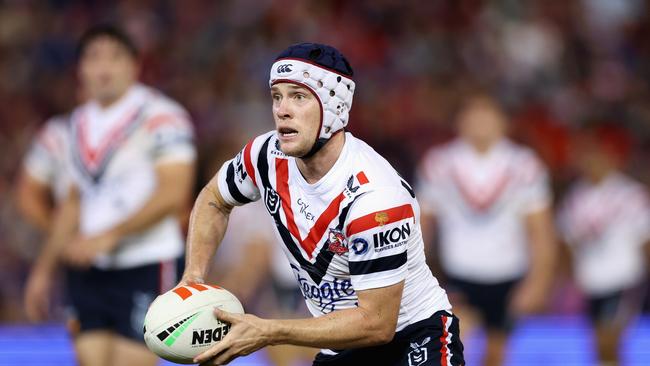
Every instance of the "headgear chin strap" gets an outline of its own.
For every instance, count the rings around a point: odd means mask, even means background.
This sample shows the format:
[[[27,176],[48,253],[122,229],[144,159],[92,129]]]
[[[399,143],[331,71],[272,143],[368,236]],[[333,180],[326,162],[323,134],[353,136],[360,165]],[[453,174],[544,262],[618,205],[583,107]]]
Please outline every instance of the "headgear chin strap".
[[[278,56],[271,69],[270,74],[269,86],[282,82],[287,82],[297,84],[306,87],[315,94],[320,104],[321,110],[320,131],[311,149],[303,158],[311,157],[323,147],[334,134],[344,129],[347,125],[355,87],[355,83],[351,78],[353,71],[344,56],[337,50],[330,46],[308,43],[304,43],[290,47]]]

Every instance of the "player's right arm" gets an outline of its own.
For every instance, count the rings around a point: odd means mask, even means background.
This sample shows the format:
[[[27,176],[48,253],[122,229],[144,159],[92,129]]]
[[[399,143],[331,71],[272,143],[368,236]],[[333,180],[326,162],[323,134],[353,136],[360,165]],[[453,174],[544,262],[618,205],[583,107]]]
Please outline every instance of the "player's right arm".
[[[201,191],[195,202],[190,219],[186,249],[186,262],[185,271],[181,280],[181,284],[203,282],[207,274],[210,262],[224,236],[227,226],[229,215],[233,208],[259,199],[260,193],[256,183],[256,174],[254,165],[257,161],[260,147],[268,134],[251,140],[235,158],[225,162],[219,171]]]
[[[211,180],[201,191],[194,204],[191,216],[186,247],[186,262],[185,271],[181,281],[182,284],[193,283],[202,283],[206,277],[210,262],[223,238],[226,230],[230,213],[234,206],[226,202],[220,192],[217,183],[218,175],[215,175]]]
[[[55,214],[51,232],[47,241],[33,266],[28,279],[25,291],[25,307],[28,318],[33,321],[41,321],[45,319],[47,314],[49,294],[51,287],[52,281],[60,263],[60,255],[64,247],[73,237],[78,230],[79,214],[79,193],[77,189],[72,187],[64,202],[60,205]]]
[[[26,169],[22,169],[17,182],[16,191],[16,199],[17,206],[22,216],[30,223],[43,232],[47,232],[50,230],[54,208],[51,187],[47,184],[33,177]]]

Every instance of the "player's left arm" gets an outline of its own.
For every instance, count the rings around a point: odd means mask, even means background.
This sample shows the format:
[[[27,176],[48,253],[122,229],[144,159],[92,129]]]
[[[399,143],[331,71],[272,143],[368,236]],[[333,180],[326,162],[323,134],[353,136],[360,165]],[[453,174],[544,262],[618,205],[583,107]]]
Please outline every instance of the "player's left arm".
[[[525,219],[528,237],[530,262],[529,266],[529,270],[526,276],[523,280],[511,303],[512,309],[516,314],[527,314],[542,311],[546,304],[546,300],[551,289],[555,278],[558,248],[554,233],[552,216],[550,208],[546,208],[537,212],[527,215]]]
[[[357,292],[359,304],[357,308],[340,310],[315,318],[282,320],[276,319],[262,319],[250,314],[234,314],[215,309],[215,317],[232,324],[231,330],[225,338],[207,351],[198,356],[195,361],[207,365],[218,365],[225,364],[237,357],[249,354],[268,345],[289,344],[319,348],[344,349],[373,346],[388,343],[394,337],[400,305],[404,283],[404,281],[386,287],[365,290]]]
[[[552,288],[556,272],[558,249],[553,220],[551,195],[547,173],[542,163],[535,156],[530,156],[528,160],[523,162],[525,169],[522,170],[521,183],[523,187],[520,198],[523,212],[523,217],[529,249],[529,268],[528,272],[520,284],[511,301],[510,310],[517,314],[527,314],[542,311],[546,304],[549,292]]]
[[[120,240],[126,236],[140,232],[170,215],[178,214],[184,209],[190,200],[195,177],[195,158],[196,154],[192,141],[192,131],[188,121],[179,118],[176,123],[164,124],[152,132],[155,141],[154,152],[156,183],[156,187],[154,191],[141,207],[131,215],[122,219],[121,223],[98,235],[87,237],[79,237],[70,244],[78,249],[74,251],[78,256],[76,263],[90,265],[99,254],[111,252],[119,245]]]

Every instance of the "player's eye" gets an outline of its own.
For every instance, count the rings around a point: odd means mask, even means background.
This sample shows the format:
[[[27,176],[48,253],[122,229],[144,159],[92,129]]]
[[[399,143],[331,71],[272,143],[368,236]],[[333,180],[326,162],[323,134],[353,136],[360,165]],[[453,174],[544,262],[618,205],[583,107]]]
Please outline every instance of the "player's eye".
[[[276,93],[272,94],[272,99],[275,101],[280,101],[281,99],[281,95]]]
[[[307,98],[306,97],[304,94],[297,93],[294,97],[296,100],[301,101]]]

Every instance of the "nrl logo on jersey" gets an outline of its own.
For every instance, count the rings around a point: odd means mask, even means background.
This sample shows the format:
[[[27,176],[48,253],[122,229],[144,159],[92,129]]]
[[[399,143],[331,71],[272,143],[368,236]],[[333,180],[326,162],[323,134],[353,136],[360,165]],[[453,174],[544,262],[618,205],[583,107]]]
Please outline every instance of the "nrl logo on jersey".
[[[341,230],[335,229],[329,229],[328,239],[326,243],[328,250],[338,255],[342,255],[348,252],[348,245],[347,240]]]
[[[273,215],[277,213],[279,209],[280,205],[280,200],[279,196],[275,190],[271,188],[267,188],[264,193],[265,197],[264,198],[264,202],[270,214]]]

